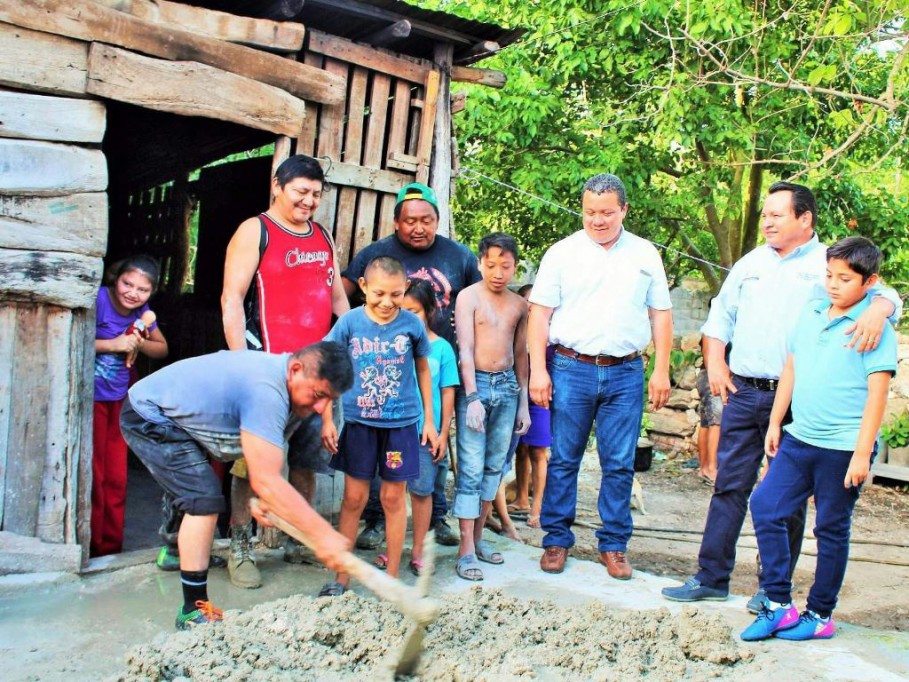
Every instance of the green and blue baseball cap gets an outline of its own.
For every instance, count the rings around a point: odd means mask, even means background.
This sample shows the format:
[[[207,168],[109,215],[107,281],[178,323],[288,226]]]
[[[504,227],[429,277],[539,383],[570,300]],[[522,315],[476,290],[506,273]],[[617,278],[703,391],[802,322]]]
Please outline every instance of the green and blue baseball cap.
[[[422,200],[428,202],[435,208],[437,213],[439,209],[436,195],[433,189],[421,183],[410,183],[400,190],[397,196],[396,207],[408,200]]]

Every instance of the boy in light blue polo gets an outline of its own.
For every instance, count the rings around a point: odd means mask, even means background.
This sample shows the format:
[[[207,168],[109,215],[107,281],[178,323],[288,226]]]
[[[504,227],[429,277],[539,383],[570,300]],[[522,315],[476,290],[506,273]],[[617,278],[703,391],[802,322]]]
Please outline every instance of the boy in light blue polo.
[[[862,484],[868,475],[887,398],[889,383],[897,367],[897,342],[894,330],[885,325],[877,349],[859,354],[846,347],[849,339],[842,334],[871,303],[867,292],[877,281],[882,252],[869,240],[862,237],[847,237],[827,249],[826,289],[829,298],[807,304],[789,340],[789,355],[776,392],[765,445],[766,454],[776,459],[751,499],[751,512],[763,565],[761,587],[768,595],[755,621],[740,636],[751,642],[773,636],[790,640],[828,639],[836,633],[832,614],[845,574],[848,558],[851,517]],[[786,521],[812,494],[815,499],[818,554],[815,579],[808,596],[807,609],[801,615],[791,601],[790,560]],[[791,401],[793,421],[780,431]]]

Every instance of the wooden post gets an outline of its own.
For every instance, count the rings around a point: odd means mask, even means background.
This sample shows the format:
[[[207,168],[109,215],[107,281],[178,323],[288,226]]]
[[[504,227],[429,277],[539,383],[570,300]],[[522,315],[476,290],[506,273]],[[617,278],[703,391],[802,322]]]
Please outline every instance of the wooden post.
[[[451,43],[440,43],[435,46],[434,59],[440,71],[440,75],[433,137],[433,151],[429,178],[431,187],[435,190],[439,204],[439,219],[438,234],[448,237],[451,233],[450,189],[452,165],[451,140],[450,76],[454,47]]]
[[[428,72],[424,88],[423,108],[416,154],[418,162],[416,181],[427,184],[429,180],[430,165],[434,138],[435,116],[440,79],[440,72],[434,69]]]

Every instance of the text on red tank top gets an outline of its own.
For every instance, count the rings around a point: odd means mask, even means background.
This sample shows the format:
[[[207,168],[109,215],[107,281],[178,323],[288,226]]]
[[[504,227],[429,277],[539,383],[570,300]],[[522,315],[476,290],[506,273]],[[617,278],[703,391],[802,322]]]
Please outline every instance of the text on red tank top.
[[[275,353],[293,352],[307,345],[320,341],[329,331],[332,312],[332,286],[335,275],[332,245],[321,228],[310,221],[310,231],[303,235],[291,232],[263,213],[261,217],[268,233],[267,247],[262,257],[256,275],[258,287],[260,322],[264,350]]]

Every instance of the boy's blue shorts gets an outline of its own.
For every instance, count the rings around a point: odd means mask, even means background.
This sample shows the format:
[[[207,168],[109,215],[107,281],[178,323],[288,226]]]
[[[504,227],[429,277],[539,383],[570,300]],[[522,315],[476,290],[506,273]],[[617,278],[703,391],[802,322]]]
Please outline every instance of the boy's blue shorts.
[[[361,480],[372,480],[378,471],[379,477],[386,481],[409,481],[418,478],[420,473],[419,458],[419,438],[415,424],[403,427],[391,428],[384,428],[347,421],[343,427],[339,438],[338,451],[332,458],[329,464],[334,469]]]

